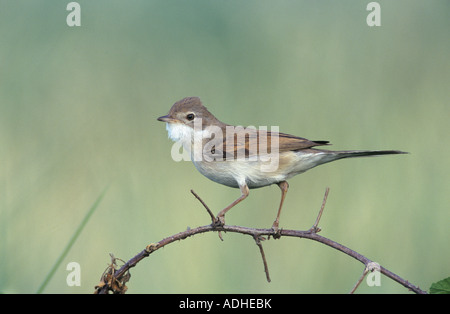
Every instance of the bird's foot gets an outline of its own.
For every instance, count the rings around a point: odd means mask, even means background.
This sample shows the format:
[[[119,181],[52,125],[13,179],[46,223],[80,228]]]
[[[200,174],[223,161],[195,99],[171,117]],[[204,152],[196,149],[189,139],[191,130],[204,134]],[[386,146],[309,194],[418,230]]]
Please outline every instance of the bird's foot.
[[[214,223],[213,221],[213,226],[216,227],[223,227],[225,224],[225,219],[224,215],[218,215],[215,219]]]
[[[225,219],[224,215],[218,215],[213,222],[212,225],[215,228],[222,228],[225,224]],[[223,236],[222,238],[221,230],[218,230],[218,235],[221,241],[223,241]]]
[[[273,234],[272,235],[274,239],[279,239],[281,236],[281,229],[279,229],[279,225],[278,221],[275,221],[272,226],[271,229],[273,230]]]

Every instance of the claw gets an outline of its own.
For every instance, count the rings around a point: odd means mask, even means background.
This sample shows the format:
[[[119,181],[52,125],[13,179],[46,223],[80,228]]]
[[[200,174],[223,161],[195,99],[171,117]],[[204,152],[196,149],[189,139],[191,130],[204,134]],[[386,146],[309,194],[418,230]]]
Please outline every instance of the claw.
[[[272,226],[271,228],[273,231],[273,238],[275,239],[279,239],[281,236],[281,229],[280,231],[278,223],[279,222],[275,221]]]
[[[217,216],[214,222],[214,226],[217,227],[221,227],[225,225],[225,218],[226,217],[218,215],[220,216]]]

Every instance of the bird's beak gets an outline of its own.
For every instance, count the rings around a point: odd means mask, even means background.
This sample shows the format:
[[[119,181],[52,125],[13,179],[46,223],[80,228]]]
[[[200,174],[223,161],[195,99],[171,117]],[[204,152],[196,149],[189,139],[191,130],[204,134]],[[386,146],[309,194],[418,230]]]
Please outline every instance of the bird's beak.
[[[170,117],[169,115],[164,115],[166,116],[162,116],[156,119],[159,121],[160,121],[168,123],[174,123],[178,121],[178,120],[175,119]]]

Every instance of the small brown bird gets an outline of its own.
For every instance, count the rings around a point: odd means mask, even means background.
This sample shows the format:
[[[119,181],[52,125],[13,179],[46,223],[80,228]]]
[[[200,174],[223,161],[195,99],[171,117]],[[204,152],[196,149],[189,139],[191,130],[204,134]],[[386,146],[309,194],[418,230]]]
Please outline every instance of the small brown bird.
[[[251,128],[236,127],[220,121],[204,107],[198,97],[189,97],[176,102],[172,107],[167,115],[159,117],[157,120],[165,122],[169,137],[174,141],[180,142],[189,153],[192,161],[199,172],[213,181],[230,187],[239,188],[241,192],[241,196],[218,213],[216,223],[225,224],[225,214],[234,206],[246,198],[249,194],[249,189],[262,187],[277,183],[281,190],[281,199],[277,215],[272,227],[274,231],[278,232],[280,214],[289,185],[286,180],[319,165],[343,158],[395,154],[404,154],[405,152],[394,150],[382,150],[376,151],[358,150],[334,151],[312,148],[316,146],[329,145],[329,141],[311,141],[304,138],[278,132]]]

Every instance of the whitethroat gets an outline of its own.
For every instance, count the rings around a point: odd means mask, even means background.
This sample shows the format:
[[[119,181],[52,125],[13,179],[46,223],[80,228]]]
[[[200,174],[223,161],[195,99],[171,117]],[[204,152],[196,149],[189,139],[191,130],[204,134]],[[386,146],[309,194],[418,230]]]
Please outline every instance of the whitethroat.
[[[272,226],[273,231],[278,232],[280,215],[284,200],[289,186],[286,180],[319,165],[343,158],[380,155],[401,154],[406,152],[394,150],[380,150],[376,151],[358,150],[334,151],[312,148],[316,146],[329,145],[329,141],[312,141],[299,137],[274,131],[263,129],[236,127],[224,123],[220,121],[204,107],[198,97],[189,97],[176,102],[171,108],[168,114],[156,120],[165,122],[169,137],[172,141],[180,142],[189,153],[192,161],[200,173],[215,182],[231,187],[240,189],[242,195],[218,213],[216,223],[220,225],[225,224],[225,214],[234,206],[246,198],[249,194],[249,189],[264,187],[275,183],[281,188],[281,199],[276,218]]]

